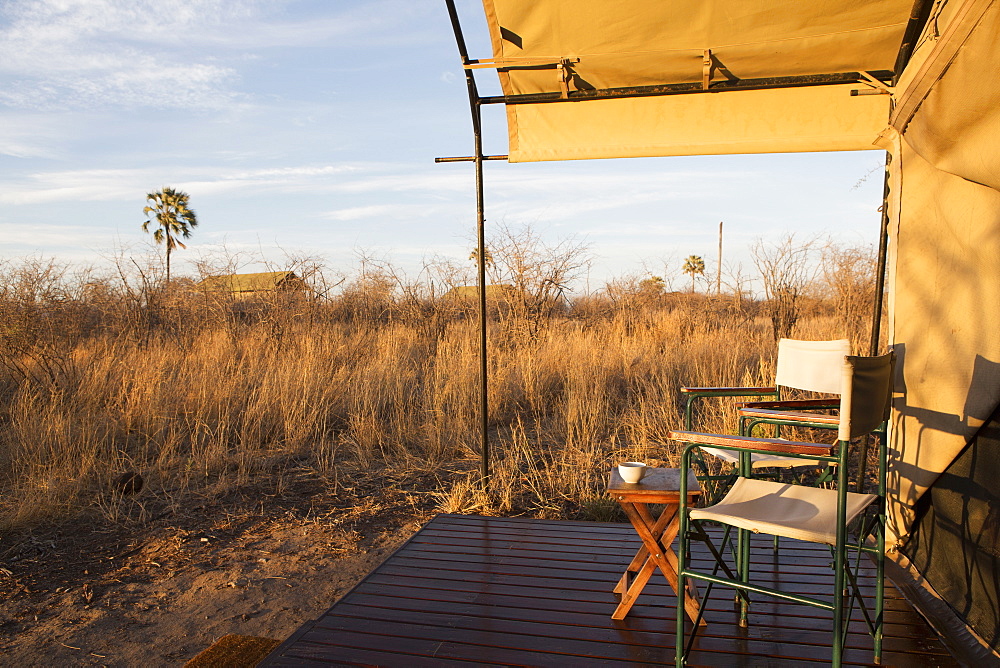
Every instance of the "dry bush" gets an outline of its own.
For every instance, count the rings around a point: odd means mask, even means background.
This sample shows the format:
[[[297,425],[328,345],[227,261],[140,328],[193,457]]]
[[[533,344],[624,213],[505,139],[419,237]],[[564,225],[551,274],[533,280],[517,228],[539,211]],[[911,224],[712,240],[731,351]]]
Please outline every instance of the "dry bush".
[[[567,296],[571,283],[585,272],[590,260],[588,246],[571,237],[552,245],[547,244],[528,226],[513,228],[501,222],[487,241],[487,274],[489,283],[506,285],[511,288],[505,300],[510,308],[500,312],[508,317],[502,319],[513,330],[523,330],[532,335],[537,333],[542,323],[553,317],[564,314],[570,305]]]
[[[478,339],[472,310],[440,299],[443,270],[430,263],[422,280],[409,282],[387,265],[369,266],[334,294],[318,267],[313,284],[328,286],[303,296],[275,295],[243,303],[208,298],[183,279],[167,284],[141,263],[120,262],[116,277],[73,276],[64,268],[41,262],[2,267],[4,328],[0,335],[0,527],[13,527],[97,511],[121,520],[112,482],[126,470],[140,471],[148,483],[143,493],[176,504],[188,493],[217,494],[285,461],[308,462],[335,480],[339,465],[471,468],[478,454]],[[675,465],[677,452],[665,434],[682,423],[679,385],[761,384],[773,378],[772,323],[756,315],[745,297],[664,294],[637,281],[638,300],[625,299],[609,290],[562,311],[544,310],[520,315],[531,327],[512,327],[498,308],[490,322],[490,426],[496,466],[489,488],[483,492],[475,473],[460,475],[454,487],[441,490],[442,509],[555,516],[607,512],[602,493],[606,472],[618,459],[643,459]],[[732,430],[732,402],[707,403],[699,409],[699,429]],[[796,332],[827,339],[840,326],[835,316],[799,320]]]
[[[750,249],[754,264],[762,281],[771,321],[774,341],[791,336],[802,310],[801,298],[815,276],[816,268],[812,260],[816,244],[815,239],[803,241],[796,240],[794,234],[789,234],[776,243],[768,243],[761,239],[756,240]]]
[[[825,290],[825,301],[833,305],[837,319],[843,326],[845,336],[851,340],[853,350],[860,354],[866,352],[870,346],[871,322],[875,291],[877,267],[877,256],[874,248],[870,246],[845,246],[829,243],[822,249],[821,272]]]

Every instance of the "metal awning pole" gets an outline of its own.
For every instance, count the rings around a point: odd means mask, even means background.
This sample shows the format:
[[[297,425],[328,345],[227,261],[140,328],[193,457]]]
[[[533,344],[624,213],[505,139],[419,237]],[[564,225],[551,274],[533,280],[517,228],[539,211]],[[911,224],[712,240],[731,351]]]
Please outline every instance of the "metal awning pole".
[[[886,156],[881,221],[876,273],[874,302],[869,356],[878,356],[880,349],[881,321],[887,259],[889,212],[890,177],[889,172],[891,160],[891,154],[887,152]],[[858,492],[862,492],[867,473],[868,454],[870,445],[870,435],[866,435],[862,442],[858,457]],[[884,434],[880,439],[885,440]]]
[[[870,347],[870,355],[878,355],[881,332],[881,324],[887,255],[889,220],[890,170],[892,155],[887,152],[886,157],[882,207],[881,228],[879,243],[875,296]],[[927,22],[934,4],[933,0],[914,0],[908,21],[894,67],[891,85],[895,86],[912,55],[915,45]]]
[[[872,321],[870,348],[870,356],[878,355],[881,335],[881,326],[887,257],[889,218],[889,200],[890,188],[889,173],[891,158],[891,154],[887,153],[886,157],[881,221],[876,273],[876,280]]]
[[[481,126],[481,101],[472,69],[465,68],[465,72],[473,127],[475,146],[474,160],[475,165],[477,208],[477,253],[479,316],[480,380],[481,473],[484,487],[488,483],[490,475],[490,449],[488,430],[488,378],[487,345],[486,278],[485,270],[486,264],[483,169],[484,161]],[[464,66],[470,64],[468,53],[454,0],[445,0],[459,52]]]
[[[481,129],[481,107],[475,102],[472,106],[475,132],[475,164],[477,207],[477,265],[478,273],[480,368],[480,418],[481,440],[481,472],[484,486],[488,484],[490,473],[490,449],[488,429],[488,378],[487,333],[486,280],[485,270],[487,258],[485,238],[485,229],[482,140]]]
[[[877,356],[880,350],[881,326],[886,273],[889,226],[890,173],[892,154],[887,151],[886,156],[880,232],[870,346],[870,355]],[[900,76],[910,60],[916,43],[929,17],[933,4],[933,0],[915,0],[894,67],[891,85],[896,87]],[[870,438],[866,436],[859,454],[859,489],[866,477],[866,471]]]

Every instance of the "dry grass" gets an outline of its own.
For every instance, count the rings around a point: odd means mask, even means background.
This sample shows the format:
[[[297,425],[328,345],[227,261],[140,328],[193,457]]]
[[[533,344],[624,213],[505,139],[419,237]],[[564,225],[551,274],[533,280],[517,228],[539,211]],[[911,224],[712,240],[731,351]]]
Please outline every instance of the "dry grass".
[[[537,319],[527,328],[520,318],[498,316],[491,324],[490,367],[491,423],[495,468],[489,491],[483,491],[474,468],[478,450],[478,370],[475,322],[464,309],[424,300],[408,311],[382,294],[377,304],[348,291],[340,301],[287,301],[258,305],[210,303],[193,295],[100,290],[85,291],[22,289],[1,295],[6,325],[0,336],[0,529],[95,512],[120,520],[122,502],[110,483],[125,470],[142,472],[147,494],[179,504],[192,489],[203,495],[232,488],[259,474],[281,476],[281,461],[305,462],[335,483],[340,465],[436,468],[455,472],[438,492],[442,510],[558,516],[607,513],[601,490],[607,469],[618,459],[640,459],[674,463],[676,452],[664,435],[682,423],[680,384],[766,384],[772,376],[774,346],[771,323],[743,306],[695,297],[653,300],[636,307],[592,300],[563,315]],[[851,329],[831,316],[801,317],[795,331],[805,338],[831,338]],[[731,422],[722,404],[705,406],[699,421],[703,429],[726,430]],[[129,517],[143,519],[142,503]]]

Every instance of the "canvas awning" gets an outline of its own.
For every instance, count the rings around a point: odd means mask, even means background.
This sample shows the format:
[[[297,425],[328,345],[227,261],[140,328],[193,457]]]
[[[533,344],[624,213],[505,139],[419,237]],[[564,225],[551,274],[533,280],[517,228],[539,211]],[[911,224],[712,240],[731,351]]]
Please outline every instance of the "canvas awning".
[[[469,62],[468,67],[497,67],[507,108],[510,162],[645,156],[875,149],[873,143],[889,117],[889,95],[874,94],[892,76],[913,0],[831,0],[803,3],[798,0],[719,0],[711,3],[586,0],[484,0],[494,58]]]

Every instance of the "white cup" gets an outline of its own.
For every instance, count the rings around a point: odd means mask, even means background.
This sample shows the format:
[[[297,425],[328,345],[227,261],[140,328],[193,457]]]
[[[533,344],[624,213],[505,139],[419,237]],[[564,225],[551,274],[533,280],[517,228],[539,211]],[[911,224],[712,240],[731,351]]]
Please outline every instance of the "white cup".
[[[639,482],[645,475],[648,467],[642,462],[625,462],[618,466],[619,473],[624,482],[633,484]]]

